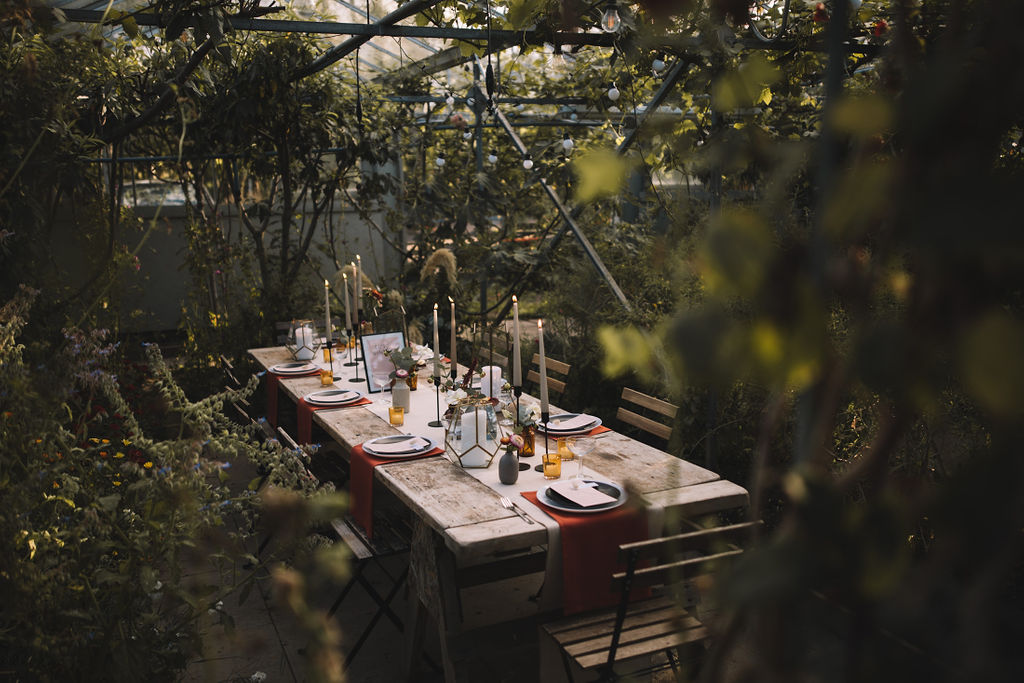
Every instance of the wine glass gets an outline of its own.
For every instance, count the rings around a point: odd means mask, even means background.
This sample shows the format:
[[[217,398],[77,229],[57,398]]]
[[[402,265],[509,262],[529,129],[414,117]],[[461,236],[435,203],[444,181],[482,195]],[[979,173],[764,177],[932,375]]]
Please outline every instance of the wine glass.
[[[594,439],[580,436],[570,441],[569,448],[574,453],[577,466],[576,472],[572,477],[572,488],[579,489],[583,482],[583,456],[592,451],[595,445]]]
[[[380,398],[382,403],[387,404],[391,402],[391,398],[385,390],[390,385],[391,381],[390,377],[384,375],[373,378],[375,382],[381,390],[381,396]]]

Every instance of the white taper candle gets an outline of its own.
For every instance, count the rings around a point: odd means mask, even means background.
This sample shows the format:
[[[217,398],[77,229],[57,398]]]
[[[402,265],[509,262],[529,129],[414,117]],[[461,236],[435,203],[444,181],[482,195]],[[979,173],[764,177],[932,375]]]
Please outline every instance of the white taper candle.
[[[542,320],[538,320],[538,343],[539,363],[540,385],[540,394],[541,412],[543,416],[549,413],[548,390],[546,372],[546,365],[543,332],[543,324]]]
[[[438,317],[438,305],[436,302],[433,307],[433,339],[434,361],[434,377],[436,378],[441,376],[441,370],[439,344]]]
[[[513,333],[513,387],[522,387],[522,377],[521,360],[520,339],[519,320],[518,301],[516,296],[512,296],[513,306],[513,322],[514,326]]]

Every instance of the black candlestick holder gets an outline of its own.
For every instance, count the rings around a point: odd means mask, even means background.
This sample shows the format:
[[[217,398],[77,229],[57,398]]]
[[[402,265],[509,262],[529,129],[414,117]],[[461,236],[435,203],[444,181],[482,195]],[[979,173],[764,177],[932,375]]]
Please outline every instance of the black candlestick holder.
[[[441,420],[439,405],[440,382],[441,376],[439,375],[434,375],[433,377],[435,386],[436,404],[437,416],[436,420],[429,422],[427,426],[434,427],[443,427],[443,423]]]
[[[353,367],[358,365],[353,358],[353,345],[352,343],[354,331],[350,328],[347,328],[346,331],[347,337],[349,341],[346,344],[348,351],[348,355],[349,361],[343,364],[344,367]]]
[[[359,370],[360,362],[362,359],[360,353],[361,344],[360,343],[359,327],[358,324],[355,333],[355,361],[352,365],[356,368],[354,377],[350,378],[350,382],[360,382],[367,381],[359,377]]]

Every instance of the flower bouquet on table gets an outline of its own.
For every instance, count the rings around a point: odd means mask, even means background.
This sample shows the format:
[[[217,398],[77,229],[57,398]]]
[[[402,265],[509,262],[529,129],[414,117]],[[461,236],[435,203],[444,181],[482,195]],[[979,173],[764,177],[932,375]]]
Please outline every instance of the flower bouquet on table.
[[[508,403],[504,409],[506,416],[514,421],[514,433],[520,437],[524,443],[520,449],[520,457],[529,457],[535,454],[535,440],[536,428],[541,418],[539,404],[523,404],[521,401],[518,405],[518,419],[514,419],[516,403]]]
[[[401,372],[412,390],[416,390],[418,361],[415,356],[415,352],[413,348],[409,346],[405,346],[398,348],[384,351],[385,354],[392,363],[395,368],[388,376],[393,380],[398,379],[400,371]]]

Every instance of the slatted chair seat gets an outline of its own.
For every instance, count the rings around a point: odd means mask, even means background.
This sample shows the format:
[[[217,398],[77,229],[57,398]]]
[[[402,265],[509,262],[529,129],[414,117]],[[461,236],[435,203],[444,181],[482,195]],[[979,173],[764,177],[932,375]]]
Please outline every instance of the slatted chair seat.
[[[620,406],[616,415],[618,420],[666,441],[670,440],[673,430],[672,422],[675,418],[678,409],[676,405],[640,392],[624,386],[620,399],[630,407]],[[652,415],[667,419],[669,424],[654,419],[647,415]],[[638,411],[645,411],[646,415]]]
[[[545,361],[548,388],[549,393],[558,396],[564,394],[569,374],[571,370],[571,364],[546,356]],[[532,364],[526,378],[528,382],[539,385],[540,380],[539,368],[540,356],[536,352],[532,359]]]
[[[698,646],[711,636],[706,624],[708,611],[701,608],[701,597],[693,592],[694,579],[700,576],[704,588],[710,583],[710,569],[743,553],[733,540],[750,532],[759,522],[715,527],[619,546],[620,558],[625,560],[627,569],[612,576],[612,585],[621,595],[617,607],[565,618],[544,625],[543,630],[560,649],[568,680],[574,680],[574,671],[598,672],[603,682],[618,679],[615,665],[665,652],[667,664],[648,667],[644,673],[670,666],[675,669],[677,655],[682,648]],[[630,592],[639,587],[656,587],[662,592],[656,597],[631,600]]]

